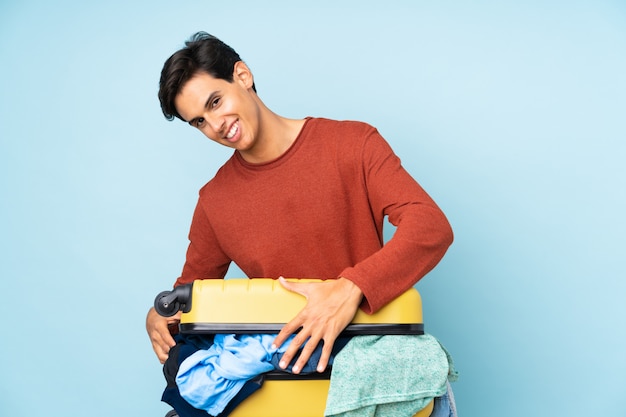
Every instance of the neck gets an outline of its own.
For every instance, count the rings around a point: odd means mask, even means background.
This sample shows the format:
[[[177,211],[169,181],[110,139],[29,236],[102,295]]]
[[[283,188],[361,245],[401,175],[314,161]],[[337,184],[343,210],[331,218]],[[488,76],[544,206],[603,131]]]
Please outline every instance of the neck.
[[[300,132],[304,123],[303,119],[291,119],[280,116],[270,110],[259,100],[260,104],[259,109],[260,111],[258,135],[254,149],[247,152],[241,152],[242,157],[248,162],[253,163],[263,163],[271,161],[278,158],[289,149],[296,139]]]

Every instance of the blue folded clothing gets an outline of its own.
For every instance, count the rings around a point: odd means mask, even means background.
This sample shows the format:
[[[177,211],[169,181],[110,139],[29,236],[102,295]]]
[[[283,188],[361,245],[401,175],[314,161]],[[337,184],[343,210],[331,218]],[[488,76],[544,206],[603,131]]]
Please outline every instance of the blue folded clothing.
[[[261,374],[275,369],[270,360],[275,352],[287,350],[289,343],[284,343],[279,349],[271,348],[276,335],[249,335],[217,334],[214,338],[214,343],[207,349],[199,350],[183,361],[180,365],[176,379],[180,394],[187,402],[196,408],[204,410],[213,415],[219,415],[247,381]]]
[[[293,339],[293,335],[278,349],[271,347],[276,335],[272,334],[246,334],[242,335],[228,334],[219,334],[214,337],[213,344],[206,349],[199,350],[187,357],[180,365],[176,378],[176,384],[182,398],[195,408],[206,411],[212,415],[219,415],[249,380],[264,373],[275,370],[281,370],[278,365],[284,353]],[[323,343],[319,343],[300,373],[304,374],[316,372],[316,368],[322,351]],[[334,345],[329,365],[332,365],[334,356],[348,342],[349,338],[339,338]],[[292,361],[283,372],[291,372],[298,355]]]

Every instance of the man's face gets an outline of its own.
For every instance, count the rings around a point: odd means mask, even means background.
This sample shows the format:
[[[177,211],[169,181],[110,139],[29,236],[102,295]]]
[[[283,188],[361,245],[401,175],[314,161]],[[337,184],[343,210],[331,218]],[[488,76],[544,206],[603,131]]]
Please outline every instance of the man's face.
[[[251,88],[252,77],[244,63],[237,63],[244,65],[244,77],[236,70],[242,66],[235,66],[235,74],[233,82],[217,79],[204,72],[197,73],[184,85],[175,99],[175,106],[180,115],[192,126],[197,128],[206,136],[212,140],[223,145],[240,151],[245,159],[245,154],[252,151],[254,147],[258,130],[258,105],[253,96]]]

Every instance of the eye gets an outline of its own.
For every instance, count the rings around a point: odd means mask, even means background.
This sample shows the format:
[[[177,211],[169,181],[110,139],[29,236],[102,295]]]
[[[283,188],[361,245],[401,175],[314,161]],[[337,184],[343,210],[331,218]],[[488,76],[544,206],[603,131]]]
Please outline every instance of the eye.
[[[210,107],[213,108],[215,108],[220,103],[221,99],[220,97],[216,97],[211,103]]]
[[[196,128],[200,128],[204,125],[205,121],[205,119],[201,117],[196,120],[195,125]]]

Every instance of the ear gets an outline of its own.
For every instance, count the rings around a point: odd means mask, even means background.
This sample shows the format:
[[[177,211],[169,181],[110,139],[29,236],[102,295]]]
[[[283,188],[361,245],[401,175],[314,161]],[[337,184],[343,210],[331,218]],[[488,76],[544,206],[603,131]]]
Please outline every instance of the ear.
[[[233,81],[237,82],[241,85],[246,89],[251,89],[254,83],[253,76],[250,70],[246,64],[242,61],[237,61],[234,66],[233,77]]]

